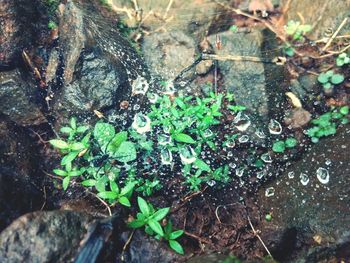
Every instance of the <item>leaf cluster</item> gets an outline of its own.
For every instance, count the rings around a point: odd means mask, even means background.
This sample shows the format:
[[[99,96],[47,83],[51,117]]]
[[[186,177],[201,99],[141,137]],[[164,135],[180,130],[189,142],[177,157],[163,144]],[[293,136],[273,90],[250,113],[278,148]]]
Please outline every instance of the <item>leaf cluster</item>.
[[[322,73],[318,76],[318,82],[321,83],[324,89],[329,89],[333,87],[333,86],[341,83],[345,80],[344,75],[340,74],[336,74],[334,71],[330,70],[329,71]]]

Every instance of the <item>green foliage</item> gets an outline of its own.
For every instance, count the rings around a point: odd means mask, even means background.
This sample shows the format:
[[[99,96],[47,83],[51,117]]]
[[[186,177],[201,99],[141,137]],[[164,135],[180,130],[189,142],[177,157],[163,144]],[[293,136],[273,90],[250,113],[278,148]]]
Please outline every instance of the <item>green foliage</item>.
[[[312,28],[311,25],[302,25],[299,21],[295,21],[291,20],[290,22],[289,20],[285,28],[285,31],[287,35],[292,36],[292,39],[295,40],[301,40],[305,39],[303,37],[306,33],[310,32]]]
[[[180,237],[184,234],[184,231],[182,230],[175,230],[174,232],[173,227],[171,221],[169,220],[167,224],[164,228],[164,239],[168,241],[170,247],[175,251],[180,254],[184,254],[184,252],[183,248],[179,242],[176,239]]]
[[[343,82],[345,78],[344,77],[342,74],[337,74],[333,72],[335,71],[330,70],[328,72],[322,73],[318,76],[318,82],[320,82],[323,86],[324,89],[329,89],[333,87],[333,85],[335,85],[339,84]]]
[[[273,143],[273,145],[272,150],[277,153],[284,153],[287,148],[293,148],[297,146],[298,142],[295,138],[291,137],[289,138],[288,138],[284,141],[277,141]]]
[[[307,135],[312,138],[311,139],[314,143],[318,142],[320,137],[325,137],[336,134],[337,127],[341,124],[347,124],[348,122],[349,106],[344,106],[339,108],[335,108],[331,111],[321,115],[321,116],[316,119],[312,120],[313,127],[307,130]]]
[[[58,27],[56,23],[53,21],[49,21],[48,26],[49,29],[52,30],[57,28]]]
[[[345,65],[350,65],[350,56],[346,53],[342,53],[339,55],[338,56],[336,60],[336,65],[339,67],[341,67]]]
[[[236,33],[238,31],[238,27],[235,25],[231,25],[233,26],[230,26],[229,30],[234,33]]]

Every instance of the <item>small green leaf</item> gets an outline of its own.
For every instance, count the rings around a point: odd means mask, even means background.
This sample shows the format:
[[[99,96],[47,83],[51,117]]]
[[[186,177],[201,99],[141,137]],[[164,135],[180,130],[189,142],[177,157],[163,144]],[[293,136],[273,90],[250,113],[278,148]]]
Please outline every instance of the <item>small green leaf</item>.
[[[95,186],[97,181],[93,179],[89,179],[82,181],[82,185],[86,187],[90,187]]]
[[[292,148],[296,146],[298,142],[295,138],[288,138],[287,140],[286,138],[285,145],[287,148]]]
[[[169,239],[176,239],[185,233],[184,232],[183,230],[178,230],[173,232],[172,232],[169,237],[171,238]]]
[[[119,194],[120,191],[118,186],[116,182],[112,181],[110,181],[110,186],[111,190],[117,194]]]
[[[72,117],[70,120],[70,124],[71,128],[75,130],[77,128],[76,123],[76,118]]]
[[[114,192],[110,191],[104,191],[106,192],[101,192],[97,194],[100,198],[104,199],[115,200],[118,196],[118,194]]]
[[[122,188],[120,195],[124,196],[125,195],[132,191],[133,191],[133,190],[135,186],[135,182],[129,182],[126,186]]]
[[[63,179],[62,186],[64,190],[68,190],[67,189],[69,185],[70,179],[70,177],[68,176]]]
[[[285,150],[285,143],[282,141],[276,141],[273,145],[272,150],[277,153],[283,153]]]
[[[62,127],[60,130],[60,132],[67,134],[69,134],[74,130],[72,128],[68,127]]]
[[[62,140],[56,139],[51,140],[49,141],[50,143],[51,144],[56,148],[63,150],[67,149],[69,148],[69,144],[66,142]]]
[[[344,106],[339,109],[341,110],[339,110],[342,115],[348,115],[349,113],[349,106]]]
[[[67,176],[67,172],[59,169],[54,169],[53,172],[58,175],[61,176]]]
[[[85,145],[83,143],[77,142],[75,143],[74,143],[70,145],[70,149],[74,151],[80,151],[84,149],[85,149]]]
[[[336,85],[342,83],[344,80],[345,79],[343,75],[339,74],[334,74],[331,78],[331,82]]]
[[[147,203],[143,198],[139,197],[138,196],[137,200],[139,208],[142,213],[143,214],[147,216],[150,214],[150,209]]]
[[[63,166],[68,164],[69,163],[70,163],[78,156],[79,152],[80,151],[75,151],[71,152],[64,156],[61,161],[61,165]]]
[[[169,245],[173,250],[182,255],[184,254],[184,252],[183,248],[180,243],[175,240],[169,240]]]
[[[174,139],[179,142],[190,143],[190,144],[194,144],[195,142],[192,138],[192,137],[188,135],[183,133],[179,133],[179,134],[174,135]]]
[[[136,149],[134,143],[133,143],[129,141],[124,141],[126,142],[122,142],[118,149],[115,153],[114,155],[117,160],[121,162],[128,162],[133,161],[135,160],[137,156]]]
[[[85,171],[85,169],[81,169],[79,170],[74,170],[69,172],[69,176],[72,176],[73,177],[82,175]]]
[[[147,223],[143,220],[136,219],[136,220],[131,221],[133,222],[128,223],[128,227],[132,228],[136,229],[134,228],[139,228],[145,225]]]
[[[199,159],[195,159],[197,160],[194,163],[195,167],[196,166],[200,169],[204,171],[209,172],[211,171],[210,166],[203,161]]]
[[[130,202],[128,198],[124,196],[123,196],[119,198],[118,202],[123,205],[127,207],[130,207],[131,206]]]
[[[113,154],[117,151],[121,144],[127,140],[128,134],[126,131],[124,131],[116,134],[110,143],[109,142],[108,148],[107,150]]]
[[[171,208],[164,208],[162,209],[161,209],[156,212],[152,215],[152,218],[157,221],[160,221],[161,220],[169,213],[170,209]]]
[[[162,228],[160,224],[160,223],[153,219],[150,219],[147,223],[152,229],[152,230],[158,234],[163,237],[164,235],[163,229]]]
[[[108,143],[115,135],[115,131],[114,127],[111,124],[100,122],[95,125],[93,133],[94,137],[98,142],[100,145],[101,146],[102,146]]]
[[[77,129],[77,133],[83,133],[89,129],[89,127],[87,126],[79,126]]]
[[[324,84],[328,82],[329,78],[329,76],[325,73],[321,73],[318,77],[318,81],[322,84]]]

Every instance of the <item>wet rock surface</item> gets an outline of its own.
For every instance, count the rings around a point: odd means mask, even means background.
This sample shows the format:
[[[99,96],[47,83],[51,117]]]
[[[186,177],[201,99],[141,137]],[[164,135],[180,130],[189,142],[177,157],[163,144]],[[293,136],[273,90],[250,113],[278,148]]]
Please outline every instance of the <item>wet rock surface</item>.
[[[265,189],[261,190],[258,199],[263,210],[272,213],[273,217],[272,223],[265,223],[268,225],[272,224],[278,226],[282,229],[294,229],[298,232],[298,236],[302,236],[311,243],[316,244],[310,241],[316,235],[320,236],[320,246],[332,243],[339,243],[344,237],[350,223],[350,201],[348,191],[350,183],[349,174],[350,169],[349,148],[349,139],[350,129],[347,127],[342,129],[334,136],[323,140],[318,144],[313,146],[303,159],[295,163],[285,171],[285,173],[276,181],[266,187],[274,187],[276,193],[271,197],[265,197]],[[325,168],[329,174],[329,182],[325,184],[317,178],[321,176],[319,168]],[[309,179],[309,183],[305,186],[301,184],[300,177],[304,173]],[[266,232],[272,232],[267,229]]]
[[[40,109],[40,104],[37,103],[38,95],[36,86],[32,83],[30,78],[25,78],[22,73],[18,70],[12,70],[14,71],[0,72],[0,98],[2,102],[0,105],[0,112],[5,115],[14,122],[21,126],[38,125],[46,122],[46,119]]]
[[[6,229],[0,234],[0,257],[3,262],[68,262],[74,257],[80,242],[87,230],[87,225],[92,219],[85,214],[68,211],[52,211],[48,212],[36,212],[24,215],[15,221]]]
[[[282,94],[276,94],[276,84],[280,84],[278,77],[271,81],[267,78],[273,78],[267,71],[274,71],[273,76],[277,76],[280,69],[276,65],[272,70],[268,64],[262,61],[273,59],[264,57],[264,33],[259,30],[254,30],[250,32],[236,32],[226,31],[217,35],[221,39],[222,45],[221,49],[215,48],[215,53],[223,57],[228,56],[250,56],[260,58],[262,62],[250,61],[239,61],[241,60],[231,61],[225,58],[217,64],[223,77],[223,88],[235,94],[235,100],[237,104],[246,106],[252,113],[256,113],[265,121],[269,118],[271,109],[278,108],[281,102]],[[216,36],[209,37],[210,42],[215,46]],[[271,116],[275,115],[272,112]]]
[[[176,259],[179,259],[179,256],[174,252],[167,248],[165,244],[157,242],[156,240],[148,237],[144,234],[139,231],[136,231],[128,249],[125,254],[125,258],[126,262],[139,263],[143,262],[146,263],[153,263],[172,262]]]
[[[33,40],[33,33],[34,29],[33,24],[39,19],[38,10],[36,10],[36,1],[29,2],[24,0],[15,1],[7,0],[2,0],[0,7],[0,68],[11,67],[20,64],[22,49],[30,44]]]
[[[75,76],[73,81],[62,89],[59,93],[55,95],[55,106],[54,110],[55,114],[63,113],[67,116],[89,112],[91,113],[94,109],[99,110],[116,106],[118,101],[123,98],[122,94],[124,85],[128,85],[123,67],[111,63],[103,57],[101,49],[87,51],[81,54],[81,57],[76,66]],[[128,94],[124,94],[126,97]]]
[[[143,45],[143,51],[146,62],[155,72],[157,74],[166,80],[172,80],[184,69],[189,66],[194,62],[196,48],[194,40],[181,31],[170,31],[172,32],[156,33],[145,37]],[[192,77],[194,73],[192,72]]]
[[[300,21],[300,15],[305,18],[305,24],[315,25],[315,27],[309,35],[315,39],[324,37],[327,31],[332,30],[330,31],[335,32],[342,22],[348,15],[350,7],[350,1],[345,1],[331,0],[327,1],[319,0],[315,0],[311,5],[308,1],[300,0],[296,0],[290,2],[290,8],[287,14],[289,20],[295,19],[293,20]],[[346,23],[339,33],[341,35],[346,32],[350,29],[350,24]],[[282,3],[285,4],[288,0],[283,0]]]

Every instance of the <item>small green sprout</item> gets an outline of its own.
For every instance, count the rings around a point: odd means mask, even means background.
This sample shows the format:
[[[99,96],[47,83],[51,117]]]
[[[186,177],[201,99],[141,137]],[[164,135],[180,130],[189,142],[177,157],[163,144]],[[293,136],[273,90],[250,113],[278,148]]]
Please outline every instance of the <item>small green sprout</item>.
[[[143,198],[139,197],[138,196],[137,200],[140,212],[141,213],[137,213],[137,218],[132,221],[128,224],[129,227],[134,228],[140,228],[145,226],[146,227],[145,231],[149,234],[150,230],[154,231],[154,232],[162,237],[164,237],[164,232],[162,227],[160,223],[159,222],[169,213],[170,209],[171,208],[164,208],[157,210],[155,210],[153,206],[149,203],[146,202]]]
[[[49,21],[48,25],[48,29],[53,30],[57,28],[58,27],[56,23],[53,21]]]
[[[297,146],[298,142],[295,138],[291,137],[289,138],[288,138],[284,141],[277,141],[273,143],[273,145],[272,150],[277,153],[284,153],[287,147],[288,148],[293,148]]]
[[[348,54],[346,53],[342,53],[337,57],[336,61],[336,65],[339,67],[343,67],[342,66],[350,64],[350,58]]]
[[[292,21],[289,21],[285,28],[285,30],[286,34],[292,36],[293,40],[301,40],[305,39],[303,37],[306,33],[310,32],[312,28],[311,25],[302,25],[299,21],[295,21],[291,20]]]
[[[268,223],[269,222],[272,220],[272,216],[271,213],[269,213],[265,215],[265,219]]]
[[[347,124],[349,121],[348,117],[349,111],[349,106],[343,106],[338,109],[336,108],[329,112],[323,114],[316,119],[312,120],[311,122],[314,126],[307,130],[307,135],[312,138],[311,139],[312,142],[317,143],[321,137],[325,137],[336,134],[337,127],[341,124]]]
[[[183,246],[182,248],[181,244],[175,240],[184,234],[184,231],[182,230],[177,230],[173,231],[173,229],[171,221],[169,220],[167,224],[164,228],[164,239],[168,241],[169,245],[172,249],[178,253],[183,255],[184,253]]]
[[[230,26],[229,30],[234,33],[236,33],[238,31],[238,27],[235,25],[231,25],[233,26]]]
[[[329,89],[333,87],[333,85],[337,85],[343,82],[345,78],[344,77],[342,74],[337,74],[333,72],[335,71],[330,70],[328,72],[322,73],[318,76],[318,82],[320,82],[323,86],[324,89]]]

